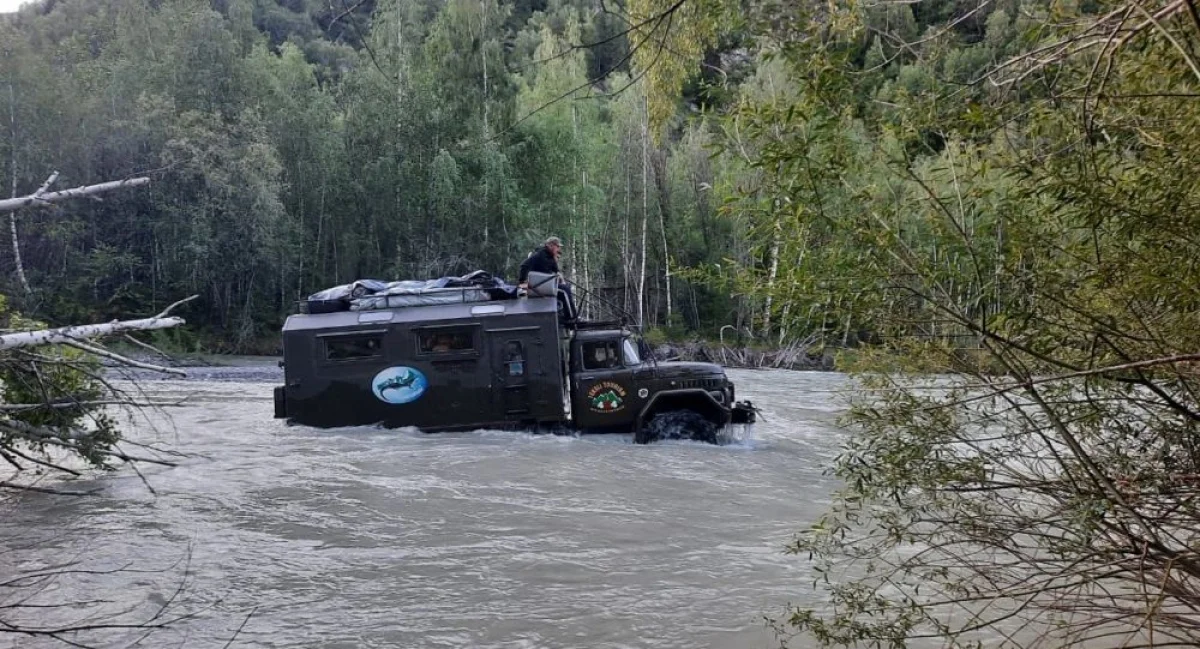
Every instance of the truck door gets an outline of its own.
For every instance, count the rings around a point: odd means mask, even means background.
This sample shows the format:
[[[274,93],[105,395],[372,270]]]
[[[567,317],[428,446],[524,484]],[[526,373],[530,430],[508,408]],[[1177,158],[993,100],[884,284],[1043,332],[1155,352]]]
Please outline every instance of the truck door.
[[[493,373],[495,377],[497,389],[493,391],[497,398],[500,411],[507,419],[524,419],[532,412],[531,393],[531,382],[537,380],[538,365],[538,352],[533,348],[541,343],[537,329],[533,327],[530,331],[513,330],[493,333],[491,337],[492,343]]]
[[[622,358],[619,338],[578,341],[578,369],[573,396],[572,411],[577,427],[587,429],[625,429],[633,424],[643,399],[634,392],[633,367],[626,366]]]

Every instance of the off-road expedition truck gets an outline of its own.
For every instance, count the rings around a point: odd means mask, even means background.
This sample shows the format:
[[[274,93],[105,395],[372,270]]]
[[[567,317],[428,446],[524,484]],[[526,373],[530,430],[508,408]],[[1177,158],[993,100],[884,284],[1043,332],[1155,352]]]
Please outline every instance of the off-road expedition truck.
[[[736,402],[734,388],[721,366],[705,363],[657,362],[635,332],[618,322],[583,322],[570,318],[554,278],[532,276],[528,295],[481,272],[469,276],[424,282],[357,283],[321,292],[300,306],[303,312],[290,316],[283,327],[284,385],[275,389],[275,416],[293,423],[321,427],[368,425],[415,428],[428,432],[485,429],[520,429],[631,433],[639,443],[680,436],[715,443],[726,425],[754,423],[755,411],[749,402]]]

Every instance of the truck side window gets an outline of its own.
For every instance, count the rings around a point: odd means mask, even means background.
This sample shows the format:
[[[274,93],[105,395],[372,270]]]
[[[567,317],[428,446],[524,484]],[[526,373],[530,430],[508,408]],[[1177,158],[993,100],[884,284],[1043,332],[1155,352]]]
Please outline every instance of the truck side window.
[[[624,338],[622,342],[622,349],[624,356],[624,364],[629,367],[640,365],[641,361],[637,347],[630,338]]]
[[[358,336],[344,336],[328,337],[324,339],[326,359],[333,361],[362,359],[376,357],[380,355],[382,348],[382,335],[372,335],[366,336],[360,335]]]
[[[583,353],[583,366],[585,370],[607,369],[620,367],[621,365],[616,344],[614,341],[585,342],[582,347]]]
[[[419,351],[428,354],[453,353],[474,350],[474,338],[470,330],[449,330],[447,331],[423,331],[418,333]]]
[[[506,346],[505,353],[505,363],[507,367],[509,376],[522,376],[525,372],[525,359],[521,342],[517,341],[509,341]]]

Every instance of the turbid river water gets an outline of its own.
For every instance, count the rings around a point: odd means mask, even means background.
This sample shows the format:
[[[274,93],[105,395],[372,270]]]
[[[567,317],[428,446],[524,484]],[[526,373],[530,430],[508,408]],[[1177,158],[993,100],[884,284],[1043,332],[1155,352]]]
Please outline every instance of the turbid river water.
[[[167,409],[171,419],[138,420],[128,436],[186,454],[175,467],[142,466],[146,482],[128,469],[73,484],[99,491],[79,499],[30,494],[7,506],[0,521],[0,578],[70,563],[72,572],[51,580],[20,582],[28,603],[90,602],[69,608],[31,609],[1,617],[51,625],[85,621],[136,622],[162,609],[169,628],[151,632],[119,628],[66,637],[100,646],[211,647],[748,648],[779,646],[763,621],[791,604],[814,601],[806,560],[782,552],[791,535],[822,512],[834,484],[824,475],[843,435],[835,424],[847,378],[823,373],[730,371],[740,394],[762,407],[764,417],[746,443],[721,447],[681,441],[640,447],[620,436],[563,437],[496,432],[433,435],[371,429],[315,430],[272,420],[271,379],[262,367],[196,371],[189,381],[153,381],[143,386],[152,398],[190,397],[186,406]],[[0,634],[0,647],[63,647],[56,640]]]

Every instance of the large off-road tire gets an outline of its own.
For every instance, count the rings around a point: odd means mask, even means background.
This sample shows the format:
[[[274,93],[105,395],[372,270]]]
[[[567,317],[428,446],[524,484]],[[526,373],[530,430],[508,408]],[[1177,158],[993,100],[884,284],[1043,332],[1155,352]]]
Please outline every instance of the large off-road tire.
[[[635,443],[644,444],[665,440],[690,440],[719,445],[719,426],[693,410],[670,410],[657,413],[635,436]]]

